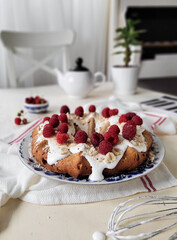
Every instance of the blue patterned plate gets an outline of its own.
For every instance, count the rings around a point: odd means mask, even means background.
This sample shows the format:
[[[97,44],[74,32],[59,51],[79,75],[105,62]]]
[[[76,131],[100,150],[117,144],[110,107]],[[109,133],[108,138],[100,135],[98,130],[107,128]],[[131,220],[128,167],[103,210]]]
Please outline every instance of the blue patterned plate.
[[[60,174],[52,172],[48,170],[42,166],[31,156],[29,152],[32,139],[32,135],[30,134],[25,137],[21,142],[19,148],[19,155],[22,162],[23,163],[30,169],[37,174],[41,175],[41,176],[50,178],[51,179],[69,183],[86,184],[109,184],[121,182],[129,180],[140,177],[147,174],[156,168],[162,161],[164,157],[165,152],[163,144],[161,142],[157,136],[153,134],[153,138],[154,140],[152,148],[153,153],[155,154],[155,158],[153,162],[149,159],[144,163],[136,169],[122,174],[110,177],[106,177],[104,180],[100,181],[91,181],[87,179],[76,179],[73,177],[64,174]]]

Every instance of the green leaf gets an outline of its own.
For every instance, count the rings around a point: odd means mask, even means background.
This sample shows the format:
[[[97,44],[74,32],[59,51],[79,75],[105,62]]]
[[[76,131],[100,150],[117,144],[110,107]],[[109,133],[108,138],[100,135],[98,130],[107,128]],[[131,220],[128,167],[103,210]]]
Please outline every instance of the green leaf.
[[[127,23],[129,27],[130,26],[131,27],[140,23],[140,20],[138,19],[135,20],[131,19],[127,19]]]
[[[119,36],[114,39],[114,40],[118,40],[117,41],[121,40],[125,38],[123,34],[120,34]]]
[[[114,53],[112,53],[116,55],[117,54],[125,54],[125,52],[123,51],[118,51]]]
[[[136,40],[132,40],[131,43],[133,45],[140,45],[141,43],[141,42]]]
[[[125,29],[123,28],[119,28],[114,31],[118,32],[121,32]]]
[[[118,43],[114,45],[114,49],[115,48],[120,46],[125,47],[128,45],[124,42],[122,43]]]

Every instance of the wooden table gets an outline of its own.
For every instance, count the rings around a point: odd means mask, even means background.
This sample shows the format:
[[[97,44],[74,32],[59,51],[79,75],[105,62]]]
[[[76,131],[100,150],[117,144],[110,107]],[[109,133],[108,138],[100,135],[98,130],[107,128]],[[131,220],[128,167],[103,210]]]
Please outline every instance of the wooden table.
[[[93,232],[97,230],[106,232],[108,220],[114,208],[121,202],[131,198],[132,196],[118,199],[84,204],[59,205],[51,206],[46,206],[36,205],[22,201],[18,199],[10,199],[7,204],[0,209],[0,240],[52,240],[84,240],[91,240]],[[32,95],[38,95],[43,96],[49,100],[51,112],[59,112],[60,105],[67,104],[71,107],[71,111],[76,106],[81,104],[80,100],[72,100],[62,92],[59,86],[44,86],[27,89],[1,89],[0,92],[1,99],[0,104],[0,136],[1,138],[6,136],[13,131],[15,131],[18,127],[14,125],[13,120],[17,112],[23,108],[23,101],[25,97]],[[172,136],[159,136],[166,149],[166,155],[164,161],[166,165],[174,176],[177,178],[177,149],[176,145],[177,139],[177,135]],[[111,83],[107,83],[102,87],[93,91],[88,98],[82,100],[82,104],[84,104],[95,99],[105,98],[113,95],[113,92]],[[120,98],[126,101],[132,101],[137,102],[162,95],[162,93],[155,92],[142,89],[138,89],[137,94],[130,96]],[[148,193],[142,193],[136,194],[136,196],[155,195],[160,195],[177,196],[177,186],[164,190]],[[175,232],[175,227],[161,235],[160,239],[166,239]],[[158,235],[152,239],[159,239]]]

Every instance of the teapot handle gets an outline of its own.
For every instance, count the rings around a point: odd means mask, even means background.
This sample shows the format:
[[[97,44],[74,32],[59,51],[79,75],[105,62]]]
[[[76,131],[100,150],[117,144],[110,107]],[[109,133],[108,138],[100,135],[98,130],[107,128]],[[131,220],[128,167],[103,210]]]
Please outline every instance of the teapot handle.
[[[106,80],[106,79],[105,75],[101,72],[96,72],[94,75],[94,86],[95,88],[100,86],[104,84]],[[101,80],[98,80],[98,77],[101,77]]]

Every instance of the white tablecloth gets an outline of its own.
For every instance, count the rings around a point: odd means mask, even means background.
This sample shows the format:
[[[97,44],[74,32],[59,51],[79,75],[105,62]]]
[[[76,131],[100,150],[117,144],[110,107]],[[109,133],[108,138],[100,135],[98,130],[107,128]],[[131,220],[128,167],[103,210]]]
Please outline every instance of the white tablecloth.
[[[95,203],[71,205],[67,205],[45,206],[35,205],[18,200],[10,200],[5,206],[0,209],[0,219],[2,219],[0,228],[1,232],[0,239],[3,240],[11,239],[15,240],[28,239],[32,240],[37,239],[42,240],[49,239],[64,239],[71,240],[75,239],[79,240],[83,239],[87,240],[92,239],[92,233],[97,230],[105,232],[107,228],[107,221],[115,206],[119,203],[129,198],[130,197],[122,197],[124,198]],[[76,105],[80,105],[80,100],[74,100],[67,97],[58,86],[48,86],[31,89],[8,89],[0,90],[1,101],[0,102],[0,138],[3,138],[16,131],[21,126],[15,126],[13,122],[17,112],[23,108],[23,101],[25,97],[32,95],[38,95],[46,97],[50,102],[50,108],[51,112],[58,112],[61,105],[68,104],[73,111]],[[160,136],[160,138],[164,144],[166,149],[166,155],[164,162],[172,174],[177,178],[177,168],[176,159],[177,151],[176,147],[177,137],[176,135],[173,136]],[[109,97],[113,94],[111,83],[107,83],[105,86],[92,92],[88,98],[83,100],[82,104],[98,99]],[[136,95],[120,98],[125,101],[134,101],[136,102],[154,97],[162,96],[160,93],[139,89]],[[138,194],[139,196],[148,194],[176,196],[177,187],[173,187],[159,191]],[[162,239],[167,239],[174,231],[174,229],[164,233]],[[35,118],[37,116],[32,116],[31,120]],[[159,239],[158,237],[153,239]]]

